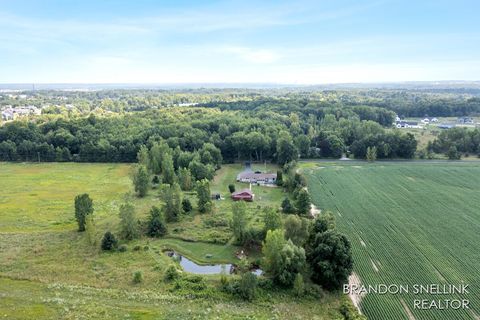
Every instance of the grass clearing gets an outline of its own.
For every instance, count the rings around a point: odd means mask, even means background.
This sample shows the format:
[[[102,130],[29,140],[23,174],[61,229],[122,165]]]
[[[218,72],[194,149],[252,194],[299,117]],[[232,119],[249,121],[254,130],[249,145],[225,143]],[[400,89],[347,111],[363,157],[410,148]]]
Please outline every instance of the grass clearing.
[[[118,233],[118,207],[132,188],[129,176],[130,166],[125,164],[46,163],[39,164],[1,163],[0,186],[4,192],[0,198],[0,319],[128,319],[269,319],[276,318],[307,319],[335,319],[340,317],[339,308],[348,298],[344,295],[327,293],[320,300],[309,297],[300,299],[280,290],[261,291],[261,297],[249,304],[218,290],[219,275],[205,276],[206,288],[203,294],[198,296],[187,290],[176,292],[173,283],[164,283],[164,270],[174,262],[161,251],[165,248],[171,248],[199,263],[236,263],[234,254],[239,248],[229,243],[232,234],[228,226],[220,227],[211,225],[206,221],[229,220],[231,202],[227,185],[234,181],[237,173],[242,169],[242,165],[224,165],[212,185],[212,192],[220,191],[226,200],[215,201],[216,212],[206,215],[194,214],[182,217],[179,223],[169,224],[170,236],[162,239],[143,238],[125,243],[128,248],[126,252],[102,252],[99,247],[100,238],[107,229]],[[88,243],[85,234],[76,232],[77,225],[73,217],[73,200],[76,194],[88,192],[94,201],[98,245],[93,246]],[[251,224],[260,224],[263,206],[278,206],[284,196],[282,189],[253,186],[258,200],[248,205]],[[139,218],[145,220],[152,205],[161,205],[157,190],[151,190],[147,198],[139,199],[130,194]],[[135,271],[142,271],[143,283],[134,284],[132,280]],[[219,234],[228,243],[215,242],[212,232]],[[259,258],[259,253],[251,252],[250,259]],[[196,209],[195,194],[189,194],[193,204]],[[249,185],[236,184],[238,190]],[[190,242],[182,241],[182,237],[189,237]]]
[[[355,265],[354,270],[364,285],[387,284],[405,284],[411,286],[415,284],[470,284],[470,293],[466,295],[454,295],[403,294],[391,295],[367,294],[360,303],[362,311],[371,319],[408,319],[402,300],[416,319],[472,319],[472,312],[480,314],[480,291],[478,285],[480,281],[480,252],[477,247],[480,242],[480,163],[424,163],[420,162],[363,164],[355,163],[323,163],[309,164],[304,168],[314,203],[323,210],[330,210],[335,214],[338,228],[348,236],[352,244]],[[413,299],[469,299],[471,310],[420,310],[413,307]],[[316,166],[324,167],[319,171]]]

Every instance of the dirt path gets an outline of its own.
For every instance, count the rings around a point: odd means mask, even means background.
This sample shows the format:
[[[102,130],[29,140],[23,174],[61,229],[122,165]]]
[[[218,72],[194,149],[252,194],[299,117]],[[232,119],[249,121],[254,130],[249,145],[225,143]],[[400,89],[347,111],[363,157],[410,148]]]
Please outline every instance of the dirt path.
[[[356,307],[360,314],[362,314],[360,307],[360,304],[362,299],[365,295],[365,293],[361,294],[357,294],[352,292],[349,293],[349,298],[350,298],[354,306]],[[352,285],[356,285],[360,287],[361,283],[359,276],[354,272],[348,277],[349,282],[349,286],[352,287]]]

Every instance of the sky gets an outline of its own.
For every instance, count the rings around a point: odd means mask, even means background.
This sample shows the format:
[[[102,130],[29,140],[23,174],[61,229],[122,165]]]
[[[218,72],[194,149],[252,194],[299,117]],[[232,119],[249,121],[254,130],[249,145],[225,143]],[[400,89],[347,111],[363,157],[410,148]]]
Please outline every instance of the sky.
[[[339,83],[462,80],[480,80],[480,0],[346,0],[244,1],[80,0],[14,0],[0,0],[0,83],[247,83],[314,84]]]

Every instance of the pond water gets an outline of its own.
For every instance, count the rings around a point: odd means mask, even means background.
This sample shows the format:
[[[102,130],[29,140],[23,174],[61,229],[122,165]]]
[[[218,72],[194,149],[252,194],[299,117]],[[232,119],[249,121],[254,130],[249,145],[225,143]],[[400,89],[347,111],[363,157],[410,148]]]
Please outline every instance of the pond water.
[[[195,274],[218,274],[222,273],[222,271],[228,274],[234,273],[236,266],[233,264],[216,264],[202,265],[198,264],[179,254],[171,250],[168,250],[164,252],[170,257],[177,260],[184,271]],[[258,276],[262,274],[262,270],[258,268],[250,271]]]

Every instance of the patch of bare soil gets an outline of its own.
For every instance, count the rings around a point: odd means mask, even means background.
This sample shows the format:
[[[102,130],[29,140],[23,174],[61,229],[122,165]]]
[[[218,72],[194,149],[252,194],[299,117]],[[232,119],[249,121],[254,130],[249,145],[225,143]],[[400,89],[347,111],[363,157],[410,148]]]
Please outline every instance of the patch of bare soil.
[[[360,304],[362,299],[366,294],[367,293],[358,294],[354,292],[351,292],[354,290],[351,290],[349,294],[349,298],[350,298],[354,306],[356,307],[360,314],[362,313],[360,308]],[[354,285],[361,286],[361,282],[359,276],[354,272],[348,277],[349,283],[350,288]]]
[[[469,309],[469,310],[471,314],[475,320],[480,320],[480,316],[479,316],[471,309]]]
[[[360,237],[359,237],[361,245],[364,247],[366,247],[366,245],[362,238]]]
[[[317,208],[314,204],[311,204],[310,213],[313,218],[316,218],[321,212],[321,210]]]
[[[379,270],[377,266],[374,261],[370,259],[373,267],[376,273],[377,272],[379,271]]]
[[[415,318],[413,314],[406,304],[403,299],[400,299],[401,302],[407,315],[409,319],[410,320],[415,320]]]

